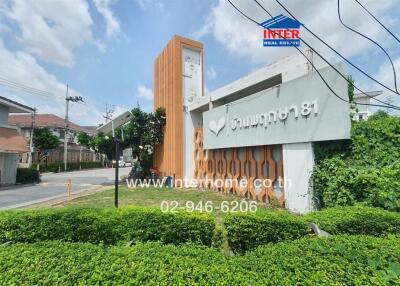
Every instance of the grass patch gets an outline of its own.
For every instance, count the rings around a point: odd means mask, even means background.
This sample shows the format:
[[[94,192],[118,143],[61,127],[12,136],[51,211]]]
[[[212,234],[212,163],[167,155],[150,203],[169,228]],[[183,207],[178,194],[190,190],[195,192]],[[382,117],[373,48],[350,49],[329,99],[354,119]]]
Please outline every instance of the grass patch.
[[[185,210],[185,207],[188,202],[192,202],[197,206],[201,201],[203,204],[208,201],[212,202],[214,212],[220,215],[221,211],[219,208],[222,202],[226,201],[231,202],[236,201],[240,202],[244,199],[236,196],[210,190],[193,189],[182,189],[160,188],[129,188],[125,186],[121,186],[119,189],[119,206],[123,207],[134,206],[160,208],[162,201],[174,201],[178,202],[178,206],[181,210]],[[74,205],[96,207],[110,207],[114,206],[114,189],[110,189],[105,191],[91,195],[74,199],[70,201],[60,204],[63,206],[70,205]],[[262,203],[257,203],[258,209],[264,210],[268,209],[266,205]]]

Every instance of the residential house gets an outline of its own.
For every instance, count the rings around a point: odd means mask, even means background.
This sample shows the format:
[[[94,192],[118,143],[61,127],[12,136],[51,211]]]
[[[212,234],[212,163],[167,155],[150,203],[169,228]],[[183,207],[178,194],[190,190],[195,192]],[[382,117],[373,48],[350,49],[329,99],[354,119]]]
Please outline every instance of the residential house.
[[[382,94],[382,91],[370,91],[372,92],[359,93],[355,94],[354,97],[354,101],[356,104],[357,112],[354,116],[353,119],[357,121],[362,120],[367,120],[369,116],[373,113],[371,110],[371,106],[365,105],[363,104],[369,104],[371,103],[371,99],[376,97]]]
[[[24,115],[11,115],[9,118],[9,124],[17,126],[20,128],[22,133],[27,140],[30,140],[32,125],[36,128],[47,128],[55,135],[59,138],[61,143],[59,148],[53,151],[47,159],[47,163],[59,163],[64,161],[64,153],[63,149],[65,136],[65,120],[57,115],[51,114],[36,114],[35,117]],[[78,140],[78,135],[81,131],[89,134],[89,135],[93,134],[92,128],[83,127],[70,121],[68,123],[68,153],[67,162],[92,162],[100,160],[99,156],[96,156],[95,152],[84,146],[79,145]],[[40,163],[39,161],[37,151],[33,155],[33,163]],[[22,157],[21,164],[27,163],[27,158]]]
[[[33,114],[34,109],[11,100],[4,97],[0,96],[0,186],[15,184],[16,178],[16,173],[20,155],[29,153],[29,144],[25,137],[21,135],[20,130],[17,126],[12,126],[8,124],[10,113],[24,113]],[[32,115],[26,115],[29,117]]]

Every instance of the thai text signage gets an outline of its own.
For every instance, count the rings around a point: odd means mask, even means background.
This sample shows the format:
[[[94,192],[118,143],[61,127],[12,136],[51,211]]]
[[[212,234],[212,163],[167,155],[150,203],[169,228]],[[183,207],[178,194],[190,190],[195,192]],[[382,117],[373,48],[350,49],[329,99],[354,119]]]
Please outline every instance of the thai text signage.
[[[213,149],[235,147],[265,145],[345,139],[350,138],[350,111],[348,103],[339,99],[327,88],[318,75],[314,72],[300,78],[284,83],[277,87],[257,93],[228,104],[213,109],[203,114],[204,143],[204,149]],[[331,68],[320,69],[322,75],[339,96],[348,100],[347,87],[347,82],[342,78]],[[344,72],[340,65],[338,68]]]

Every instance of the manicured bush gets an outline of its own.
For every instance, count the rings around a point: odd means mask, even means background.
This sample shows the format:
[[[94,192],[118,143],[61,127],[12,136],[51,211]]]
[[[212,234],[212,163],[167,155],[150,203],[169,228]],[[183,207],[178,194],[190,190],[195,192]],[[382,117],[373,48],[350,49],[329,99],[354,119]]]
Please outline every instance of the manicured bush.
[[[305,217],[307,221],[316,223],[320,228],[332,234],[345,234],[362,235],[385,236],[389,234],[400,234],[400,214],[383,210],[378,208],[374,208],[358,206],[352,207],[337,207],[315,212],[310,214]]]
[[[17,171],[16,179],[16,183],[23,184],[32,183],[36,183],[40,182],[40,173],[34,168],[18,168]]]
[[[400,283],[400,239],[393,237],[386,239],[370,237],[337,237],[330,239],[310,238],[264,246],[242,256],[227,257],[212,248],[203,248],[188,246],[161,245],[160,243],[140,243],[131,247],[104,247],[97,245],[77,243],[63,243],[57,242],[33,244],[16,244],[0,247],[0,285],[395,285]]]
[[[180,244],[189,242],[211,246],[215,225],[214,219],[211,215],[190,213],[164,213],[155,209],[137,208],[117,209],[63,208],[61,209],[51,209],[28,211],[14,211],[0,212],[0,243],[9,241],[29,243],[52,240],[57,240],[73,242],[84,242],[114,244],[130,241],[160,241],[164,243]]]
[[[258,213],[231,213],[226,216],[224,222],[228,243],[232,251],[240,253],[253,249],[260,245],[271,243],[275,243],[281,241],[298,239],[308,234],[309,232],[306,222],[300,217],[284,212],[262,212]]]
[[[400,285],[400,239],[394,237],[386,239],[363,236],[343,236],[328,238],[310,238],[289,242],[279,243],[274,245],[262,246],[256,250],[236,259],[236,263],[249,275],[256,275],[263,278],[257,285]]]

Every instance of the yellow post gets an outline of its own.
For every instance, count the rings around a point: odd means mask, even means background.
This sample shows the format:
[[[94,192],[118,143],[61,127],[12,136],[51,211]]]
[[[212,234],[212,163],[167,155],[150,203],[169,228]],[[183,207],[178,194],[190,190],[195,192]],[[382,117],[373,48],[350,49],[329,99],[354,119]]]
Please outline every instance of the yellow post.
[[[69,199],[71,195],[72,185],[72,180],[73,179],[69,178],[67,180],[67,193]]]

